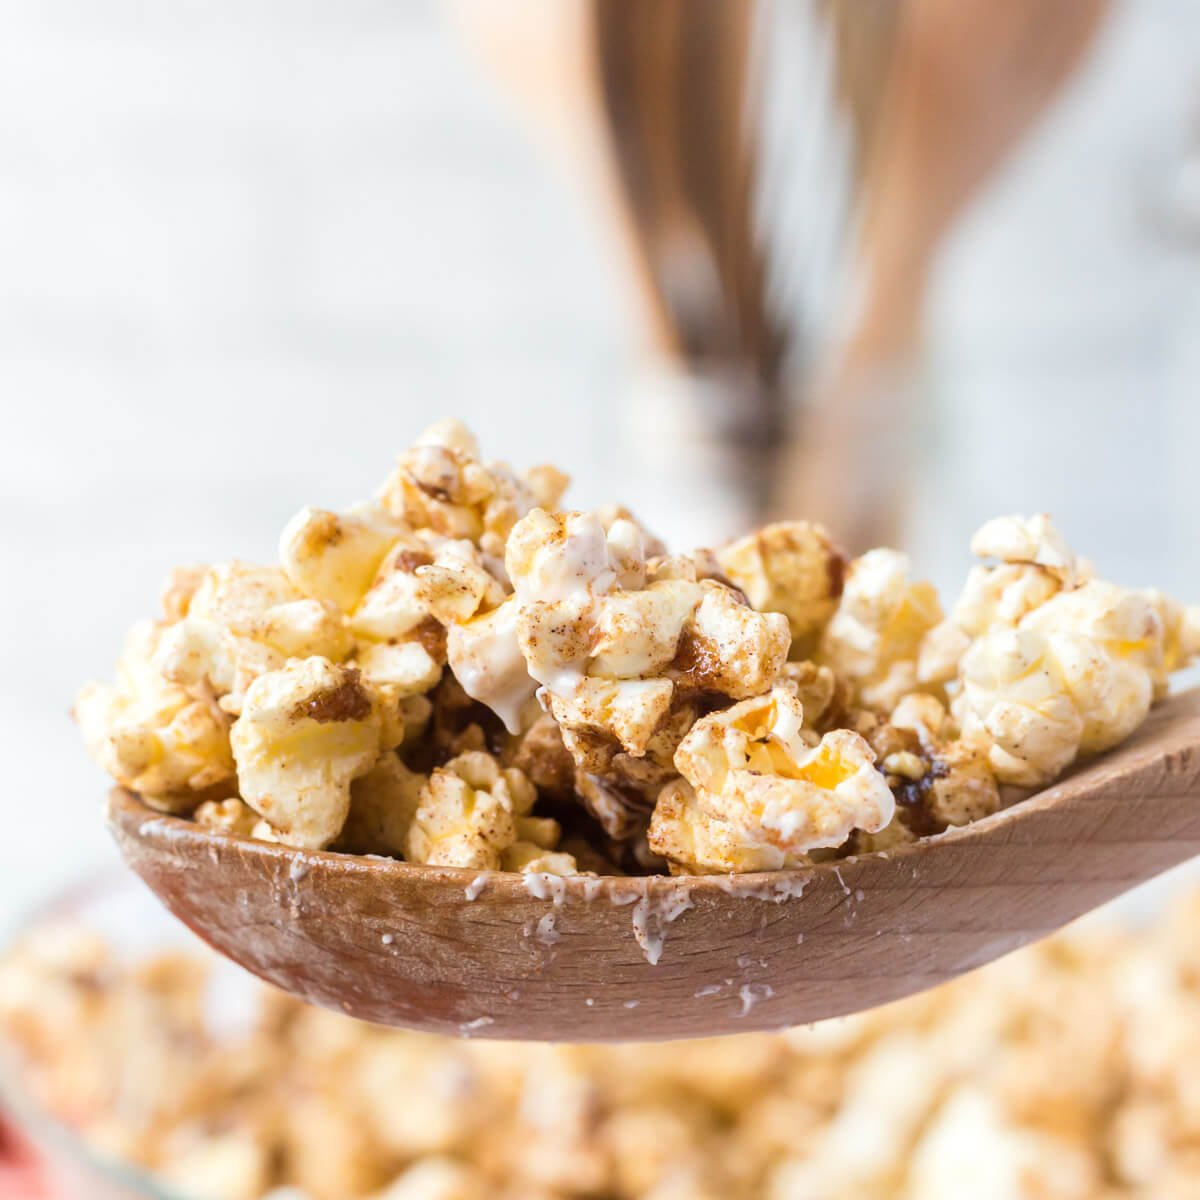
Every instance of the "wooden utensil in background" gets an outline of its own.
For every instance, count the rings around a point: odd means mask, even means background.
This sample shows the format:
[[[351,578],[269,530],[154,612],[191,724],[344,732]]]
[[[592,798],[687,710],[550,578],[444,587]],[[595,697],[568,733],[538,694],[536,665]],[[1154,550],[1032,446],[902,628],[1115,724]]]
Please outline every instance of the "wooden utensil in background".
[[[461,28],[560,160],[565,161],[621,252],[647,359],[680,379],[674,421],[634,432],[639,443],[662,439],[660,458],[693,455],[709,489],[726,491],[729,528],[707,532],[713,538],[768,517],[803,516],[824,521],[851,551],[902,542],[920,330],[930,271],[952,228],[1075,71],[1107,12],[1107,0],[752,0],[452,0]],[[798,144],[816,127],[843,124],[850,130],[851,185],[843,186],[834,156],[819,163],[804,188],[847,191],[853,200],[846,215],[849,286],[824,298],[825,308],[845,303],[830,345],[815,344],[781,279],[814,269],[796,246],[773,239],[764,224],[787,219],[780,164],[764,161],[760,115],[764,103],[798,103],[790,119]],[[823,98],[818,88],[763,96],[760,46],[788,10],[812,15],[808,35],[832,53],[832,95]]]

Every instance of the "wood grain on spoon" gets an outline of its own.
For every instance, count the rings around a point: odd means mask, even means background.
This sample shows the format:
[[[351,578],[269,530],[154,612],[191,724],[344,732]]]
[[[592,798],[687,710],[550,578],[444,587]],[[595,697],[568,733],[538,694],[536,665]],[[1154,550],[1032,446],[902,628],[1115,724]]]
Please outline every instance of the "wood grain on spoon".
[[[868,1008],[945,981],[1031,941],[1200,851],[1200,689],[1162,704],[1129,742],[1049,789],[983,821],[901,849],[792,871],[737,877],[557,878],[475,873],[323,852],[303,852],[203,829],[187,821],[156,814],[129,792],[113,791],[108,809],[109,824],[126,859],[172,911],[213,946],[263,978],[307,1000],[376,1022],[469,1036],[576,1041],[667,1039],[789,1026]]]

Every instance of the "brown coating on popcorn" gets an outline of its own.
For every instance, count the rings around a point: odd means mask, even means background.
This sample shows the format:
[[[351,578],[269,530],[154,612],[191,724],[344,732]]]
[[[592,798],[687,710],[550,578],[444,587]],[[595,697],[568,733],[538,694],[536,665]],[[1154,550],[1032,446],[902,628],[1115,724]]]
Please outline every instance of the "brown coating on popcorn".
[[[370,713],[372,705],[370,698],[362,687],[360,672],[349,667],[342,675],[336,686],[307,696],[291,710],[290,717],[294,720],[309,719],[321,724],[333,722],[362,720]]]

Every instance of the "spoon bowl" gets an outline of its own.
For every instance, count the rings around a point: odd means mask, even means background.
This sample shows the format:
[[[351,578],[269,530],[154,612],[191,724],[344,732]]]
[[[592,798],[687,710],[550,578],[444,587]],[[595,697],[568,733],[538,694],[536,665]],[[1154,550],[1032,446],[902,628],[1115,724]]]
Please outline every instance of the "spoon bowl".
[[[1200,689],[1164,702],[1125,745],[1078,768],[1062,781],[985,820],[894,849],[788,871],[739,876],[554,877],[431,867],[378,858],[299,850],[211,830],[155,812],[127,790],[113,790],[107,804],[107,821],[126,860],[172,912],[211,945],[258,976],[308,1001],[374,1022],[462,1036],[581,1042],[672,1039],[787,1027],[866,1009],[939,984],[1041,937],[1143,881],[1200,853]]]

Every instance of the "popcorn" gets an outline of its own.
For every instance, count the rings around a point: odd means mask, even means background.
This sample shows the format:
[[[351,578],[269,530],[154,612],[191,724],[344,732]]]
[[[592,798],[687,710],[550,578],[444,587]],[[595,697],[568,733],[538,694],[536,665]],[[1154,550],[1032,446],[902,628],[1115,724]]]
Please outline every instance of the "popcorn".
[[[500,870],[502,853],[518,843],[518,819],[531,813],[537,792],[521,771],[501,767],[492,755],[479,751],[463,753],[435,770],[421,791],[419,803],[404,846],[407,860],[440,866],[466,867],[481,870]]]
[[[40,927],[0,959],[0,1034],[18,1086],[52,1117],[71,1127],[90,1151],[131,1160],[164,1187],[202,1185],[212,1200],[451,1200],[489,1196],[567,1200],[586,1195],[654,1200],[933,1200],[940,1197],[1184,1200],[1196,1191],[1198,1115],[1194,1080],[1200,1018],[1195,931],[1200,899],[1191,894],[1170,917],[1129,929],[1072,929],[937,989],[861,1015],[786,1032],[654,1045],[556,1046],[442,1038],[355,1022],[246,980],[254,1020],[212,1025],[212,984],[228,981],[197,948],[135,961],[75,926]]]
[[[418,568],[417,595],[423,606],[447,627],[447,656],[455,677],[468,695],[491,708],[498,715],[510,732],[517,733],[525,723],[537,684],[529,675],[518,641],[516,604],[507,594],[505,588],[487,568],[482,557],[469,542],[448,543],[434,562]]]
[[[403,857],[406,839],[418,807],[421,793],[429,778],[409,769],[395,753],[385,753],[371,769],[351,783],[349,812],[338,839],[338,849],[352,853]]]
[[[727,865],[749,851],[759,865],[750,869],[776,869],[801,863],[812,850],[840,846],[856,828],[875,833],[891,821],[895,802],[882,775],[874,768],[874,754],[860,735],[837,729],[820,738],[803,729],[803,710],[791,691],[777,687],[767,694],[698,720],[681,743],[674,762],[694,794],[668,784],[650,824],[650,847],[677,865],[711,870],[746,869]],[[695,826],[690,847],[679,824]]]
[[[236,561],[208,568],[188,603],[186,616],[163,631],[153,664],[167,680],[187,688],[206,687],[218,697],[224,711],[239,714],[247,687],[263,673],[281,668],[290,657],[322,656],[340,662],[349,652],[352,644],[340,613],[327,603],[303,597],[280,568],[256,566]]]
[[[352,612],[369,588],[383,559],[395,542],[407,532],[407,526],[373,505],[357,505],[342,515],[310,507],[301,510],[286,526],[280,538],[279,556],[283,571],[296,589],[307,597],[331,603],[344,612]]]
[[[445,537],[471,540],[489,555],[502,556],[506,538],[516,521],[541,501],[556,505],[568,480],[553,468],[536,468],[523,480],[502,463],[482,464],[477,443],[461,421],[440,421],[420,436],[412,448],[400,456],[399,465],[380,491],[379,501],[388,512],[418,529],[428,529]]]
[[[585,771],[587,747],[607,739],[632,756],[641,757],[659,725],[666,718],[677,692],[715,692],[738,699],[764,690],[776,679],[787,656],[787,621],[779,614],[758,614],[741,603],[730,589],[712,580],[697,578],[695,564],[682,559],[647,564],[641,530],[629,520],[617,519],[607,530],[597,514],[550,514],[537,509],[514,527],[505,561],[514,586],[518,640],[530,675],[542,685],[551,711],[563,729],[565,741]]]
[[[943,705],[932,695],[914,693],[900,702],[887,720],[863,730],[897,802],[893,822],[878,834],[856,834],[855,852],[883,849],[891,845],[966,824],[992,814],[1002,806],[997,780],[988,762],[987,748],[976,739],[961,737]]]
[[[1078,752],[1085,724],[1072,698],[1054,642],[1030,630],[999,629],[976,640],[962,662],[963,691],[956,701],[955,711],[966,733],[982,739],[988,746],[988,762],[1001,782],[1036,788],[1050,781],[1069,766]],[[1087,666],[1099,671],[1104,665],[1093,656]]]
[[[1041,787],[1078,758],[1118,745],[1166,693],[1169,675],[1200,655],[1200,608],[1100,581],[1045,515],[988,521],[971,542],[980,558],[948,620],[930,583],[911,581],[906,556],[874,549],[848,565],[821,526],[797,520],[770,524],[720,548],[673,555],[623,507],[560,511],[567,476],[547,465],[522,473],[483,460],[473,436],[455,420],[433,425],[403,454],[375,500],[337,512],[305,507],[282,531],[278,566],[238,562],[176,569],[162,592],[164,620],[135,635],[113,687],[87,686],[75,707],[89,752],[118,780],[166,811],[194,812],[198,824],[237,835],[436,864],[519,871],[748,871],[890,846],[984,817],[1000,806],[1000,785]]]
[[[231,733],[241,798],[265,818],[287,844],[316,850],[329,845],[343,829],[350,807],[352,781],[370,770],[381,754],[381,721],[378,702],[354,668],[340,667],[319,656],[290,662],[286,667],[259,677],[247,691],[242,713]]]
[[[956,707],[965,731],[990,739],[989,760],[1003,782],[1035,787],[1049,782],[1080,755],[1099,753],[1123,741],[1146,717],[1165,661],[1162,619],[1147,596],[1094,579],[1060,593],[1026,615],[1016,629],[999,628],[975,640],[962,663],[963,690]]]
[[[547,874],[559,876],[568,876],[580,873],[575,857],[568,853],[554,851],[530,841],[517,841],[502,852],[501,861],[502,869],[509,872]]]
[[[879,549],[868,552],[850,564],[839,605],[822,636],[818,658],[853,688],[858,704],[886,712],[905,694],[918,688],[918,662],[923,640],[943,617],[934,587],[926,582],[910,582],[908,557],[893,550]]]
[[[1156,589],[1146,589],[1142,593],[1157,613],[1163,630],[1162,663],[1152,667],[1155,700],[1161,700],[1167,694],[1169,674],[1190,666],[1200,654],[1200,605],[1185,606]]]
[[[1064,589],[1073,587],[1084,577],[1081,565],[1047,514],[1039,514],[1027,520],[1018,516],[1001,517],[986,523],[972,538],[971,549],[979,557],[1000,558],[999,566],[974,566],[968,574],[964,590],[954,609],[953,618],[958,627],[971,637],[977,637],[998,626],[1014,627],[1026,615]]]
[[[793,655],[804,656],[814,653],[819,635],[833,613],[843,590],[845,558],[822,526],[797,520],[768,525],[718,550],[717,557],[722,571],[746,596],[752,607],[763,612],[780,612],[789,618]]]
[[[1055,652],[1064,673],[1064,680],[1084,721],[1079,750],[1083,754],[1096,754],[1124,740],[1144,719],[1152,702],[1155,679],[1165,679],[1163,625],[1157,609],[1146,595],[1094,579],[1054,597],[1022,620],[1021,628],[1042,634],[1055,643]]]
[[[209,696],[198,696],[164,679],[152,665],[165,627],[147,621],[132,630],[117,668],[116,685],[111,687],[92,682],[84,687],[77,697],[73,711],[91,757],[122,786],[140,793],[149,804],[168,812],[187,811],[208,793],[233,787],[234,765],[229,739],[229,719]]]

